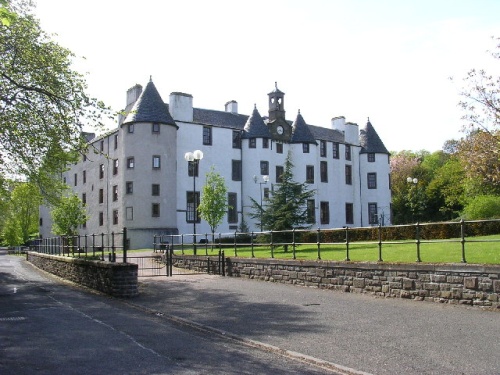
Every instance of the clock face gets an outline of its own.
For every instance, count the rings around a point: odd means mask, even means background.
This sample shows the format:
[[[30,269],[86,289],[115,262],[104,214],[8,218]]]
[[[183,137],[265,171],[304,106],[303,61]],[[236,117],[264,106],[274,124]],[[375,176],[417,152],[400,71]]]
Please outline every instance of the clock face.
[[[283,127],[282,126],[278,126],[277,129],[277,133],[280,135],[282,135],[284,131]]]

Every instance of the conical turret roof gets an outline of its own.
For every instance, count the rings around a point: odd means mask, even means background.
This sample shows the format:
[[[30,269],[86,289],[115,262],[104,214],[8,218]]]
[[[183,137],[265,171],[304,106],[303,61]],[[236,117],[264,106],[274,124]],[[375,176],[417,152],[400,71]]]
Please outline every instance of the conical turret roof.
[[[262,117],[254,105],[254,109],[252,113],[245,123],[243,137],[246,138],[270,138],[271,136],[268,128],[265,124]]]
[[[292,125],[292,136],[291,143],[312,143],[317,144],[315,139],[311,131],[300,113],[300,109],[296,118]]]
[[[368,119],[367,123],[364,129],[360,129],[360,137],[361,153],[379,153],[390,154],[375,130],[369,119]]]
[[[152,80],[150,80],[141,94],[123,123],[124,124],[142,122],[151,122],[177,126],[156,88]]]

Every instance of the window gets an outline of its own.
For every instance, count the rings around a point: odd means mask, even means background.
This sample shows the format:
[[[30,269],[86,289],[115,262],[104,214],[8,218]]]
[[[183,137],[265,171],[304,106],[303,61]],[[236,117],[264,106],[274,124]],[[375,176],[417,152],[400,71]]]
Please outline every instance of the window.
[[[43,226],[43,219],[41,216],[39,219],[39,226]]]
[[[161,162],[160,156],[156,155],[155,154],[152,158],[152,168],[155,169],[160,169],[161,165],[160,160]]]
[[[86,193],[82,193],[82,202],[85,206],[86,202]]]
[[[200,222],[200,218],[197,211],[197,208],[199,204],[200,199],[200,193],[196,191],[194,195],[192,191],[190,193],[188,190],[187,195],[186,220],[188,223],[199,222]]]
[[[114,137],[114,149],[116,150],[118,147],[118,134],[115,134]]]
[[[329,202],[322,201],[321,203],[320,201],[320,223],[323,224],[329,224],[330,222]]]
[[[335,159],[339,159],[339,143],[334,141],[332,150],[333,154],[333,158]]]
[[[158,184],[152,184],[152,196],[159,196],[160,194],[160,185]]]
[[[310,152],[309,143],[303,143],[302,147],[303,149],[303,153],[308,153]]]
[[[104,224],[104,214],[103,212],[99,212],[99,226],[103,226]]]
[[[249,148],[256,148],[256,138],[250,138],[249,141]]]
[[[74,175],[74,186],[77,186],[78,182],[78,176],[76,172]]]
[[[263,190],[263,196],[265,199],[269,199],[269,188],[265,187]]]
[[[127,181],[126,184],[126,194],[133,194],[133,182],[131,181]]]
[[[309,165],[307,166],[306,167],[306,183],[314,183],[314,166]]]
[[[152,203],[152,217],[160,217],[160,204],[158,203]]]
[[[128,133],[134,133],[134,124],[128,124]]]
[[[323,140],[321,140],[320,143],[320,156],[322,157],[326,157],[327,155],[327,142]]]
[[[320,161],[320,174],[321,182],[328,182],[328,166],[326,161]]]
[[[135,164],[135,160],[134,157],[131,157],[127,158],[127,168],[129,169],[133,169]]]
[[[86,162],[87,160],[87,156],[85,155],[83,155],[83,162]]]
[[[152,126],[152,132],[155,133],[160,133],[160,124],[158,123],[153,123]]]
[[[263,138],[262,141],[262,148],[266,149],[269,148],[269,139],[267,138]]]
[[[368,210],[369,220],[369,224],[378,224],[378,218],[377,207],[377,203],[368,203]]]
[[[196,177],[200,176],[199,175],[199,165],[198,161],[192,161],[188,162],[188,176],[193,177],[193,175]]]
[[[276,183],[281,183],[282,181],[282,177],[284,173],[284,167],[282,166],[276,166]]]
[[[104,178],[104,164],[100,164],[99,167],[99,178],[102,179]]]
[[[125,220],[134,220],[134,207],[125,207]]]
[[[264,176],[269,175],[269,162],[267,161],[260,161],[260,169],[261,173],[260,174]]]
[[[350,165],[346,165],[345,168],[345,183],[348,185],[352,185],[352,166]]]
[[[115,185],[113,187],[113,201],[118,201],[118,187],[119,186]]]
[[[353,204],[351,203],[346,203],[345,208],[345,216],[346,224],[352,224],[354,223],[353,212]]]
[[[83,170],[82,174],[83,180],[84,185],[86,182],[86,170]]]
[[[312,200],[307,200],[307,222],[313,224],[315,223],[315,202],[312,198]]]
[[[63,183],[66,184],[66,180],[67,181],[65,176],[64,178],[63,176]]]
[[[104,203],[104,191],[101,187],[101,189],[99,189],[99,202],[100,204]]]
[[[351,146],[346,144],[345,147],[345,159],[347,160],[351,160]]]
[[[203,145],[212,145],[212,128],[210,127],[203,127]]]
[[[238,149],[242,148],[241,147],[241,132],[238,130],[233,130],[232,147]]]
[[[283,143],[279,142],[277,142],[276,145],[276,152],[280,154],[284,153],[283,152]]]
[[[367,157],[368,162],[375,162],[375,153],[369,153],[368,152]]]
[[[237,193],[228,193],[228,223],[237,223],[238,221],[237,206]]]
[[[118,210],[113,210],[113,225],[117,225],[118,223]]]
[[[118,167],[119,163],[118,159],[114,159],[113,162],[113,175],[117,175],[118,173]]]
[[[242,177],[242,167],[241,160],[232,160],[232,180],[235,181],[241,181]]]
[[[100,151],[103,152],[104,152],[104,140],[101,140],[100,143]]]
[[[367,183],[368,189],[376,189],[377,187],[377,177],[376,173],[368,173],[367,176]]]
[[[133,220],[133,207],[126,207],[126,220]]]

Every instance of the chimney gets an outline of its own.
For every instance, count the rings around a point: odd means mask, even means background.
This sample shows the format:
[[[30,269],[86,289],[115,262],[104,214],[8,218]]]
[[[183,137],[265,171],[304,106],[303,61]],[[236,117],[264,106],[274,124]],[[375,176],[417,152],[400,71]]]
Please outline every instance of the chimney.
[[[142,86],[138,84],[127,90],[126,107],[126,111],[130,110],[133,105],[137,100],[141,94],[142,92]]]
[[[175,121],[189,122],[193,122],[193,97],[192,95],[179,92],[171,92],[169,99],[169,111]]]
[[[234,100],[230,100],[232,101],[228,101],[225,105],[225,111],[228,112],[237,114],[238,112],[238,103]]]

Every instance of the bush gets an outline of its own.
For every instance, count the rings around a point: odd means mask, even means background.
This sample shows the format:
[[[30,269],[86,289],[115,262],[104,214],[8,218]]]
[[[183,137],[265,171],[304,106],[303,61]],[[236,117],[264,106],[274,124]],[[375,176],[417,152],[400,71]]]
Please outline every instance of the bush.
[[[486,195],[481,195],[472,199],[466,206],[464,212],[464,219],[469,220],[489,219],[500,218],[500,196]]]

